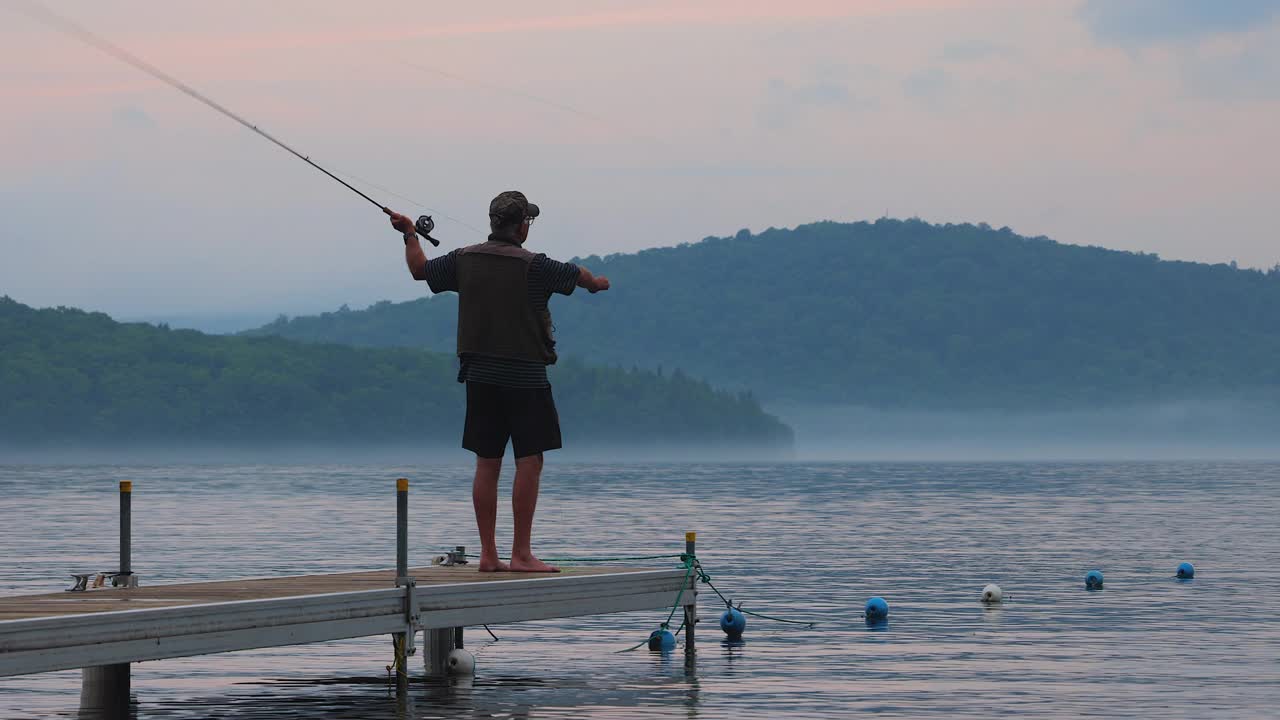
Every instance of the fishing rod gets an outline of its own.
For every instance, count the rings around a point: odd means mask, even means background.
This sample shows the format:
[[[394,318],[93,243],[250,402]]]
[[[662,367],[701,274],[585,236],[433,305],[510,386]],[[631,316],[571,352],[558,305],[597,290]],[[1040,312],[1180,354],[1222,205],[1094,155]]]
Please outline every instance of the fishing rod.
[[[282,141],[184,83],[138,57],[38,3],[20,0],[14,4],[27,15],[75,38],[163,82],[245,127],[278,146],[339,183],[390,216],[392,211],[363,192]],[[418,218],[414,227],[415,231],[435,246],[439,246],[439,241],[430,235],[436,226],[430,215],[423,215]]]

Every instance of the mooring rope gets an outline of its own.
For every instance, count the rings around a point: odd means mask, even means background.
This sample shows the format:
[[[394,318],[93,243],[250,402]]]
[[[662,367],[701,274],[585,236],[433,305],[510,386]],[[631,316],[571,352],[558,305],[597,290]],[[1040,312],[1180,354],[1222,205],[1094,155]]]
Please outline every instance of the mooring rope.
[[[646,639],[631,647],[613,652],[617,654],[633,651],[648,644],[649,640],[647,637]],[[680,625],[673,635],[673,637],[678,637],[685,626],[683,619]]]
[[[648,637],[642,641],[631,647],[625,649],[613,651],[618,654],[633,651],[639,648],[648,644]]]
[[[667,629],[677,610],[681,607],[680,602],[694,567],[695,559],[692,555],[685,555],[684,560],[686,572],[681,584],[674,603],[666,621],[661,624],[661,629]]]
[[[661,555],[624,556],[606,557],[557,557],[541,558],[545,562],[551,562],[568,564],[581,563],[608,562],[633,561],[665,559],[683,559],[685,554],[665,554]],[[480,555],[467,553],[466,557],[470,559],[479,559]],[[499,560],[510,560],[510,557],[500,557]]]
[[[686,572],[677,595],[666,620],[660,624],[659,629],[669,629],[670,624],[681,605],[681,601],[690,576],[696,571],[697,581],[708,586],[726,606],[753,617],[800,627],[806,629],[816,627],[819,623],[815,621],[794,620],[745,609],[741,605],[735,606],[730,598],[714,585],[711,578],[696,555],[687,553],[672,554],[596,557],[574,557],[544,558],[544,562],[552,562],[566,564],[679,559]],[[648,638],[632,647],[614,652],[628,652],[648,644]],[[686,624],[682,621],[674,636],[678,636]],[[478,554],[467,554],[466,558],[480,558]]]
[[[606,557],[580,558],[569,557],[563,558],[549,558],[548,560],[553,562],[576,563],[605,562],[630,561],[665,559],[680,559],[685,556],[682,554],[668,554],[664,555],[634,556]]]
[[[818,622],[792,620],[773,616],[747,610],[738,605],[735,609],[747,615],[778,622],[797,625],[809,628],[816,626]],[[712,589],[721,600],[725,602],[726,606],[730,608],[734,608],[732,601],[728,598],[717,588],[713,584],[710,577],[702,567],[700,561],[695,560],[699,574],[698,580]]]
[[[407,657],[402,660],[401,648],[404,641],[400,639],[400,634],[397,633],[392,635],[394,656],[392,663],[386,666],[388,686],[392,685],[393,679],[393,670],[394,673],[408,678]]]
[[[670,623],[678,609],[680,609],[682,597],[694,568],[695,558],[687,553],[676,556],[681,558],[686,571],[681,583],[677,595],[667,619],[660,624],[659,630],[668,630]],[[614,652],[620,653],[632,651],[649,643],[649,637],[631,647]],[[677,636],[684,626],[686,622],[683,620],[673,637]]]

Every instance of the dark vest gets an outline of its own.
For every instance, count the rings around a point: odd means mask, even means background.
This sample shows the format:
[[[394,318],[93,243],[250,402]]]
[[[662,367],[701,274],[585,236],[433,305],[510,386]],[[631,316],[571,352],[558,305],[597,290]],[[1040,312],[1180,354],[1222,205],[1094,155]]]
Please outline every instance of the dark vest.
[[[459,355],[466,353],[553,364],[557,361],[552,334],[552,322],[549,310],[536,310],[529,300],[528,273],[535,254],[511,243],[491,240],[457,250],[456,263],[459,296],[457,350]]]

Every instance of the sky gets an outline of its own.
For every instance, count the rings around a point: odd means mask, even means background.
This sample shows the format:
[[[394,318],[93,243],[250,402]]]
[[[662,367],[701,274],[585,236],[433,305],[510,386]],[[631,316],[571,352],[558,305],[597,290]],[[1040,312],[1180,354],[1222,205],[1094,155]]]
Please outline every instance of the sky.
[[[1270,267],[1280,261],[1280,139],[1280,0],[969,0],[657,0],[450,3],[294,1],[203,3],[70,0],[47,5],[181,79],[408,215],[434,212],[443,250],[482,240],[491,197],[518,188],[543,208],[528,245],[556,257],[602,255],[815,221],[918,217],[933,222],[982,222],[1069,243],[1155,253],[1167,258]],[[425,295],[404,269],[401,240],[377,209],[256,135],[123,63],[15,11],[22,0],[0,0],[0,293],[35,306],[73,305],[128,318],[274,317]]]

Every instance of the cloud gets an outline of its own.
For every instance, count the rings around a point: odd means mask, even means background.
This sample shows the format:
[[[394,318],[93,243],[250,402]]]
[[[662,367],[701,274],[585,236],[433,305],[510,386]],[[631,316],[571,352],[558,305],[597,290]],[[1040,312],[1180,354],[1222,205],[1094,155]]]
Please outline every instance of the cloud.
[[[1232,100],[1267,101],[1280,99],[1280,53],[1275,44],[1280,37],[1273,37],[1266,42],[1214,51],[1187,51],[1180,54],[1177,62],[1184,90],[1189,95],[1197,99],[1227,101]]]
[[[826,69],[818,72],[813,80],[795,82],[779,77],[770,78],[766,84],[765,96],[758,111],[758,120],[761,126],[771,129],[780,129],[790,125],[799,113],[815,110],[831,110],[854,111],[874,109],[877,105],[875,100],[858,96],[835,70]]]
[[[906,94],[911,97],[924,100],[936,100],[947,88],[950,84],[950,75],[940,67],[927,67],[916,71],[907,76],[903,81],[903,89]]]
[[[1082,0],[706,0],[433,3],[387,0],[378,14],[335,0],[278,0],[231,13],[217,3],[103,3],[99,0],[59,0],[67,13],[319,159],[474,223],[499,185],[521,186],[565,210],[548,214],[538,241],[553,256],[607,254],[758,227],[893,213],[946,221],[970,218],[1073,240],[1175,256],[1274,265],[1277,218],[1271,189],[1280,185],[1272,138],[1280,120],[1280,102],[1259,100],[1280,91],[1280,16],[1207,37],[1162,30],[1160,44],[1114,46],[1118,10],[1092,5],[1096,34],[1083,23]],[[75,304],[135,315],[206,311],[301,312],[419,294],[393,248],[379,243],[386,222],[374,208],[258,137],[133,69],[36,24],[0,21],[0,291],[40,305]],[[93,218],[95,246],[112,249],[78,264],[79,246],[57,242],[60,215],[70,206]],[[616,223],[620,197],[636,196],[660,208],[661,225]],[[445,81],[396,62],[398,55],[469,79]],[[443,240],[455,247],[483,237],[441,222]],[[525,89],[550,103],[475,90],[484,85]],[[590,122],[549,104],[588,110],[611,123]]]
[[[970,62],[996,58],[1017,56],[1017,52],[1013,47],[998,43],[981,40],[968,40],[948,43],[938,55],[938,59],[947,62]]]
[[[1280,0],[1094,0],[1085,0],[1078,15],[1097,41],[1110,45],[1139,47],[1170,42],[1196,41],[1208,36],[1252,30],[1268,23],[1280,13]]]
[[[144,110],[134,105],[123,105],[115,109],[112,113],[111,120],[113,125],[118,128],[128,130],[150,130],[157,127],[156,121]]]
[[[1216,2],[1197,0],[1086,0],[1078,14],[1097,42],[1134,51],[1133,58],[1158,63],[1162,56],[1171,60],[1185,97],[1197,100],[1218,101],[1272,101],[1280,98],[1280,23],[1280,0],[1235,0]]]

